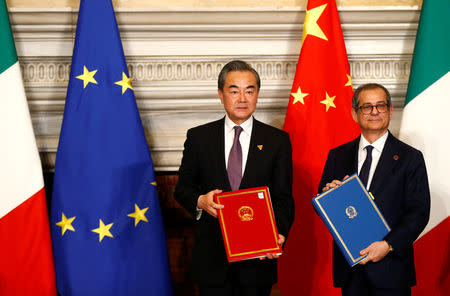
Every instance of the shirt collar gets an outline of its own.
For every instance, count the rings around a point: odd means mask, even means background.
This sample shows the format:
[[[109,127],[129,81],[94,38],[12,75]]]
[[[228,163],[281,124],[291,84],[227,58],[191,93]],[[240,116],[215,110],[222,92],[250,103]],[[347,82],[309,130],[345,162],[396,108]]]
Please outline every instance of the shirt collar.
[[[253,124],[253,116],[251,116],[239,126],[243,127],[242,128],[244,133],[249,134],[252,128]],[[227,133],[231,132],[236,125],[226,114],[225,119],[225,132]]]
[[[359,144],[359,149],[360,151],[364,149],[366,146],[370,145],[374,147],[374,149],[381,153],[383,149],[388,136],[388,131],[386,131],[385,134],[378,139],[374,142],[373,143],[369,143],[361,133],[361,136]]]

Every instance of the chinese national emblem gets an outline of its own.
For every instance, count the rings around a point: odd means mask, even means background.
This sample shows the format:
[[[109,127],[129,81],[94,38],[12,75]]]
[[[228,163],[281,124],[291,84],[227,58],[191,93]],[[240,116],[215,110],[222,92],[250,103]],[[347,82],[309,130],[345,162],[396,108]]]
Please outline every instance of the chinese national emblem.
[[[248,206],[241,206],[238,211],[238,215],[242,222],[243,220],[244,222],[253,220],[253,217],[254,213],[252,208]]]

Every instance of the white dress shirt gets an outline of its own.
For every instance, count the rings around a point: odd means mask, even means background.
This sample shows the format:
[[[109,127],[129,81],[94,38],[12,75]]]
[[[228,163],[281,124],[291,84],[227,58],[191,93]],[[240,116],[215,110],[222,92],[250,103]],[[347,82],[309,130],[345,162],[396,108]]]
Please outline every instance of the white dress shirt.
[[[248,156],[250,141],[253,125],[253,116],[252,116],[240,125],[243,129],[240,135],[239,140],[241,145],[242,153],[242,177],[245,170],[246,163]],[[235,134],[234,129],[235,124],[226,114],[224,127],[225,151],[225,160],[226,168],[228,165],[228,159],[231,148],[233,144]],[[203,210],[196,207],[196,220],[200,220]]]
[[[388,130],[387,132],[377,140],[371,144],[366,140],[362,134],[360,139],[358,153],[358,176],[366,157],[367,153],[366,146],[370,145],[374,147],[372,151],[372,161],[371,166],[369,171],[369,175],[366,189],[370,189],[371,182],[382,152],[388,136]]]
[[[240,135],[239,140],[241,145],[242,151],[242,177],[244,174],[245,168],[248,155],[249,148],[252,130],[253,124],[253,116],[252,116],[239,126],[243,129]],[[224,131],[225,141],[225,162],[227,168],[228,162],[229,154],[233,144],[235,134],[234,127],[236,125],[226,114],[225,121]]]

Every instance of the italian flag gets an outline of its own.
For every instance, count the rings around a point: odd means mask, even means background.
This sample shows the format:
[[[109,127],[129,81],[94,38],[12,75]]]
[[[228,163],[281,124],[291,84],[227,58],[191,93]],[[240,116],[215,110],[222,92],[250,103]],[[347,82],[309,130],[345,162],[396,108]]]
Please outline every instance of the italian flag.
[[[450,221],[449,217],[450,209],[450,184],[449,180],[450,160],[450,46],[450,0],[424,0],[416,40],[406,100],[401,124],[400,137],[405,142],[422,151],[425,158],[431,193],[431,207],[430,220],[426,228],[419,238],[415,243],[415,261],[417,276],[417,286],[413,288],[413,295],[449,295],[450,291]]]
[[[0,241],[0,295],[56,295],[56,289],[47,210],[41,165],[25,95],[20,68],[15,48],[5,1],[0,0],[0,140]]]

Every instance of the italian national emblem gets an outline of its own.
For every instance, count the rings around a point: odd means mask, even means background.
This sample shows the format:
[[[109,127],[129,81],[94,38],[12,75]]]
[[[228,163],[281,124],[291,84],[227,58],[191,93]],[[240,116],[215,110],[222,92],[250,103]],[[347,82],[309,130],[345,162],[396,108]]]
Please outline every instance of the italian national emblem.
[[[346,213],[349,218],[352,219],[357,216],[357,212],[355,208],[352,206],[348,206],[346,209]]]

